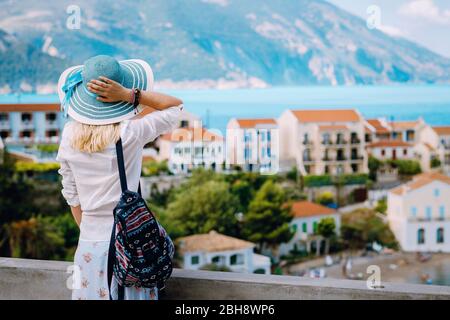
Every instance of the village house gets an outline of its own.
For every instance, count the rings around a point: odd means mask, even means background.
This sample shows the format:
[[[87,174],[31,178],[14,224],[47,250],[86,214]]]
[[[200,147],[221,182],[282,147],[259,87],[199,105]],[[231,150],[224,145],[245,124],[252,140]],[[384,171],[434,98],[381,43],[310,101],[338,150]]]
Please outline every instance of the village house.
[[[290,224],[292,229],[295,233],[292,239],[287,243],[281,244],[279,250],[280,255],[286,255],[293,250],[298,251],[315,252],[319,252],[322,245],[325,239],[317,234],[318,223],[323,219],[329,217],[334,220],[336,226],[335,233],[339,232],[341,222],[339,212],[331,208],[318,204],[307,201],[297,201],[292,204],[291,211],[293,218]]]
[[[365,149],[365,121],[358,111],[351,109],[346,110],[287,110],[279,117],[278,122],[280,130],[280,154],[281,166],[287,171],[295,165],[302,175],[316,175],[329,174],[333,175],[357,173],[368,173],[367,163],[368,159]]]
[[[0,137],[4,140],[5,144],[23,144],[46,143],[59,143],[59,138],[66,121],[60,111],[60,105],[55,103],[51,104],[35,103],[36,104],[18,103],[13,104],[0,104]]]
[[[235,272],[269,274],[271,265],[270,258],[259,254],[254,253],[255,244],[236,238],[224,235],[214,231],[210,231],[209,233],[192,235],[176,239],[177,249],[182,259],[182,264],[184,269],[196,270],[201,268],[206,265],[215,264],[219,266],[224,266]]]
[[[440,155],[441,166],[443,170],[446,174],[450,174],[450,126],[436,126],[438,127],[433,127],[433,129],[439,137],[440,149],[441,154]]]
[[[421,118],[414,121],[393,121],[389,122],[383,118],[377,119],[368,119],[366,122],[366,132],[367,150],[369,154],[381,160],[417,160],[420,164],[422,171],[426,172],[435,167],[435,160],[441,157],[439,138],[435,131]]]
[[[388,194],[387,205],[388,205],[387,216],[391,228],[403,250],[408,251],[437,252],[450,252],[450,177],[439,173],[425,173],[416,176],[409,182],[391,190]]]
[[[196,168],[200,168],[210,169],[217,172],[223,170],[225,161],[224,154],[225,150],[223,136],[199,127],[195,128],[187,128],[183,127],[177,129],[170,133],[165,134],[159,137],[158,145],[159,147],[159,160],[163,160],[167,159],[169,170],[173,173],[187,173]]]
[[[279,170],[278,146],[279,141],[278,132],[278,125],[275,119],[238,119],[234,118],[228,121],[226,138],[227,140],[227,163],[228,167],[239,166],[245,171],[250,172],[271,173],[275,173]]]

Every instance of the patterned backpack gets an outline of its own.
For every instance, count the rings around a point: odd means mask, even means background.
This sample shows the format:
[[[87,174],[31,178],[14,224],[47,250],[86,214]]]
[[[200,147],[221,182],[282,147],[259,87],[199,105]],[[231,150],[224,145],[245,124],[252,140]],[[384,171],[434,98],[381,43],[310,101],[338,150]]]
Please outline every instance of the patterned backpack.
[[[108,259],[108,284],[111,293],[112,276],[118,281],[118,300],[124,300],[124,287],[142,287],[147,288],[156,287],[160,290],[164,289],[165,282],[172,274],[172,261],[174,253],[174,246],[172,241],[146,204],[140,193],[140,184],[138,193],[128,190],[124,163],[122,143],[120,138],[116,145],[117,159],[122,193],[118,204],[114,209],[114,224],[111,236]]]

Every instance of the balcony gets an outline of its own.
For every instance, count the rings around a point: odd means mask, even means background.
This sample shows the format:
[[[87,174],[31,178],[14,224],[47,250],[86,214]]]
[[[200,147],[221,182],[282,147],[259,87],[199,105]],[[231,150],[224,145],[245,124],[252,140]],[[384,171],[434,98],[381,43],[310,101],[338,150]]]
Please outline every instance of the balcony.
[[[315,161],[312,157],[304,157],[303,160],[304,163],[311,163]]]
[[[1,121],[0,122],[0,129],[5,130],[5,129],[8,130],[10,129],[10,126],[9,121],[5,120]]]
[[[337,139],[335,143],[337,145],[345,145],[349,142],[347,140],[343,139]]]
[[[361,142],[362,141],[358,138],[352,138],[350,142],[352,143],[350,144],[360,144]]]
[[[310,140],[303,140],[302,144],[305,146],[310,146],[314,143]]]
[[[314,279],[291,276],[263,275],[226,272],[196,271],[175,269],[172,277],[167,284],[166,299],[195,300],[220,300],[268,300],[272,299],[283,300],[304,300],[308,299],[319,300],[344,299],[415,299],[450,300],[450,287],[399,283],[382,283],[382,287],[374,289],[368,289],[365,281],[328,279]],[[4,258],[0,258],[0,299],[61,300],[70,299],[71,293],[66,287],[66,283],[70,275],[67,271],[71,263],[67,262]]]
[[[337,158],[336,156],[336,161],[339,162],[345,161],[348,159],[344,156],[338,156]]]

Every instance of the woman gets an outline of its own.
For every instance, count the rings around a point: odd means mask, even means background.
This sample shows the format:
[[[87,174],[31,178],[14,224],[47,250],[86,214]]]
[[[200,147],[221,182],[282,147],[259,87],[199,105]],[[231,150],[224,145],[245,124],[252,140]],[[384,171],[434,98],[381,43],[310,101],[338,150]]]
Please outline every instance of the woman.
[[[72,299],[109,299],[107,275],[107,261],[109,242],[113,224],[113,210],[117,203],[121,193],[115,148],[116,141],[121,138],[123,146],[128,184],[130,190],[137,191],[141,169],[143,147],[163,133],[172,130],[177,126],[179,116],[183,107],[179,99],[152,91],[153,75],[150,66],[142,60],[128,60],[119,62],[108,56],[96,56],[86,61],[84,65],[70,68],[61,75],[58,86],[61,103],[64,113],[73,119],[65,125],[57,158],[61,166],[59,172],[62,176],[62,192],[80,229],[80,237],[74,260],[74,284]],[[125,299],[157,299],[157,289],[129,287],[125,289]],[[111,294],[113,298],[117,299],[117,283],[113,279]]]

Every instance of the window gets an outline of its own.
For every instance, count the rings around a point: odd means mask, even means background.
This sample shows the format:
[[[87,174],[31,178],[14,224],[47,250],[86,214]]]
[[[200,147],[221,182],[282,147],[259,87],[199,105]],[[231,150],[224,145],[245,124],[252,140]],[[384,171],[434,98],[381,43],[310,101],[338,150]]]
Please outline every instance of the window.
[[[181,120],[180,123],[180,127],[183,128],[187,128],[189,125],[189,121],[185,120]]]
[[[385,149],[382,149],[381,151],[381,155],[384,156],[385,156],[386,152]]]
[[[57,113],[46,113],[46,120],[49,121],[55,121],[57,117],[56,114]]]
[[[244,264],[244,255],[242,254],[235,254],[230,257],[230,265],[240,265]]]
[[[21,118],[22,121],[27,122],[32,120],[32,114],[30,113],[22,113]]]
[[[297,233],[297,227],[298,229],[297,224],[293,224],[292,226],[291,224],[291,230],[293,233]]]
[[[318,225],[317,221],[314,221],[313,224],[313,232],[316,233],[317,233]]]
[[[260,131],[259,134],[260,132],[261,141],[264,142],[266,138],[265,131]]]
[[[250,142],[252,140],[251,137],[251,132],[246,131],[245,133],[244,140],[246,142]]]
[[[226,260],[225,256],[217,256],[213,257],[211,261],[212,261],[212,263],[219,265],[225,265],[225,260]]]
[[[191,259],[191,265],[198,265],[199,263],[199,256],[192,256]]]
[[[58,135],[58,131],[56,130],[49,130],[47,131],[46,132],[46,136],[51,138],[52,137],[57,137]]]
[[[438,243],[444,243],[444,229],[442,227],[437,229],[436,238],[437,236],[436,241]]]
[[[425,242],[425,230],[423,228],[419,228],[421,229],[418,229],[417,236],[417,240],[418,244],[424,244]]]
[[[411,207],[411,216],[414,218],[416,218],[417,214],[417,208],[415,207]]]
[[[5,139],[9,137],[10,136],[10,132],[7,130],[3,130],[1,131],[0,132],[0,137],[3,139]]]
[[[0,122],[4,121],[8,121],[9,117],[8,113],[0,113]]]
[[[265,155],[266,151],[266,148],[263,147],[261,150],[261,154],[262,158],[264,158],[266,154]]]
[[[303,233],[307,233],[307,224],[305,221],[302,225],[302,231]]]
[[[267,141],[271,141],[271,133],[269,129],[267,132]]]
[[[426,218],[427,220],[431,220],[432,216],[432,210],[430,206],[427,206],[426,209]]]
[[[29,130],[25,130],[20,133],[21,137],[26,138],[31,138],[32,136],[32,132]]]
[[[408,152],[408,150],[407,149],[403,149],[403,155],[406,156],[407,156]]]
[[[267,155],[270,159],[271,155],[271,149],[269,146],[267,149]]]
[[[442,220],[446,219],[445,218],[445,206],[441,205],[439,208],[439,218]]]
[[[434,189],[434,195],[435,197],[439,197],[440,195],[440,190],[438,189]]]

